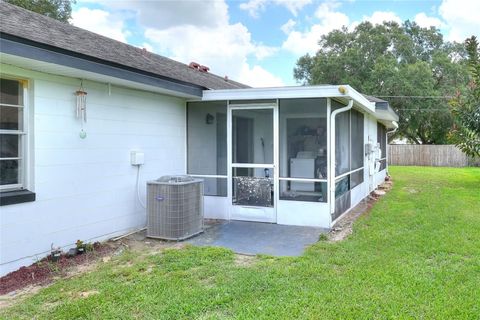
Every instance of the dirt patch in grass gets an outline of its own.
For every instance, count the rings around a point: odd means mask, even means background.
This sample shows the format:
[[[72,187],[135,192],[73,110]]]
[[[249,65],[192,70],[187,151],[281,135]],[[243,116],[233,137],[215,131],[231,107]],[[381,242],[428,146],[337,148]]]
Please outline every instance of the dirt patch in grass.
[[[243,267],[247,267],[255,263],[256,257],[257,256],[239,254],[235,254],[234,264],[237,266]]]
[[[347,213],[333,226],[332,230],[328,236],[328,241],[334,241],[332,242],[340,241],[344,239],[353,232],[352,228],[353,224],[359,217],[363,215],[367,215],[376,202],[392,188],[393,183],[390,179],[379,186],[377,190],[372,192],[367,198],[361,201],[358,205],[353,208]]]
[[[81,298],[87,298],[93,295],[95,295],[101,293],[97,290],[89,290],[91,291],[86,291],[78,293],[78,296]]]
[[[165,248],[175,248],[180,249],[185,247],[185,243],[173,241],[166,241],[147,238],[144,230],[113,241],[112,240],[101,243],[94,243],[94,250],[74,257],[69,257],[62,255],[58,261],[53,262],[49,256],[29,266],[23,267],[0,278],[0,309],[7,307],[28,296],[35,294],[41,289],[48,286],[57,279],[67,278],[93,271],[98,265],[98,263],[107,263],[111,261],[112,257],[118,256],[127,250],[142,252],[142,255],[148,255],[161,253]],[[134,262],[128,261],[123,266],[128,267],[132,266]],[[149,268],[146,272],[152,272],[153,268]],[[91,292],[87,292],[86,295],[91,295]]]
[[[70,258],[63,254],[58,261],[53,262],[49,256],[29,266],[23,267],[0,278],[0,296],[33,286],[41,286],[49,283],[56,278],[61,277],[69,277],[73,268],[75,268],[74,273],[78,273],[85,272],[91,268],[92,262],[96,262],[100,258],[112,252],[113,247],[108,243],[95,243],[93,251],[71,257]]]

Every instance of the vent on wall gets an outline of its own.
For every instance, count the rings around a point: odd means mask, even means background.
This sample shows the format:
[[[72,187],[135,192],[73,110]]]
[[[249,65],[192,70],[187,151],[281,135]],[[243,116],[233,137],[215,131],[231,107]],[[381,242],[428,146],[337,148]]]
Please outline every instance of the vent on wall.
[[[194,178],[187,176],[165,176],[156,180],[147,182],[147,237],[158,238],[168,240],[183,240],[203,232],[203,180]]]

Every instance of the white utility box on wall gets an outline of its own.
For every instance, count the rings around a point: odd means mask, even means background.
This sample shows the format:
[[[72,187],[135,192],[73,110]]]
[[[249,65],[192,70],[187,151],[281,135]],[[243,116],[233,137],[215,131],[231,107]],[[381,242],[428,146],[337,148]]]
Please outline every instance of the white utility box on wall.
[[[131,165],[135,166],[142,165],[144,164],[145,160],[144,154],[143,152],[135,151],[131,151]]]

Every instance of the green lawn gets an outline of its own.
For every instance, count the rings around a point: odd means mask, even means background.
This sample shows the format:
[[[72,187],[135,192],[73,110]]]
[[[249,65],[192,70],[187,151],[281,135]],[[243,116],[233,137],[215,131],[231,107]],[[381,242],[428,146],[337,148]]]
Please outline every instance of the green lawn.
[[[0,318],[81,319],[145,318],[150,319],[293,319],[386,319],[390,318],[413,319],[480,319],[480,168],[455,169],[412,167],[395,167],[390,170],[394,180],[394,189],[376,203],[371,212],[357,221],[352,235],[338,243],[320,242],[310,248],[304,256],[297,258],[275,258],[261,255],[248,265],[236,263],[233,252],[224,249],[187,247],[181,250],[170,249],[162,254],[142,256],[137,252],[128,252],[100,266],[98,270],[69,280],[62,280],[18,304],[0,313]],[[82,296],[80,292],[90,292],[89,297]]]

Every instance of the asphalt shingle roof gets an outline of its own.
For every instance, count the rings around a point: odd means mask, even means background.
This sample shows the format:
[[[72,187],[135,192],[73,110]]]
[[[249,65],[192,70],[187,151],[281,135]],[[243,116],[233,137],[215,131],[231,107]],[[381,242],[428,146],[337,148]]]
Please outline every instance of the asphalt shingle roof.
[[[0,0],[0,33],[7,34],[45,45],[79,54],[110,63],[116,64],[130,68],[183,82],[189,83],[209,89],[226,89],[247,88],[248,86],[232,80],[227,80],[214,74],[202,72],[191,68],[187,65],[173,60],[103,36],[53,19],[4,2]]]

